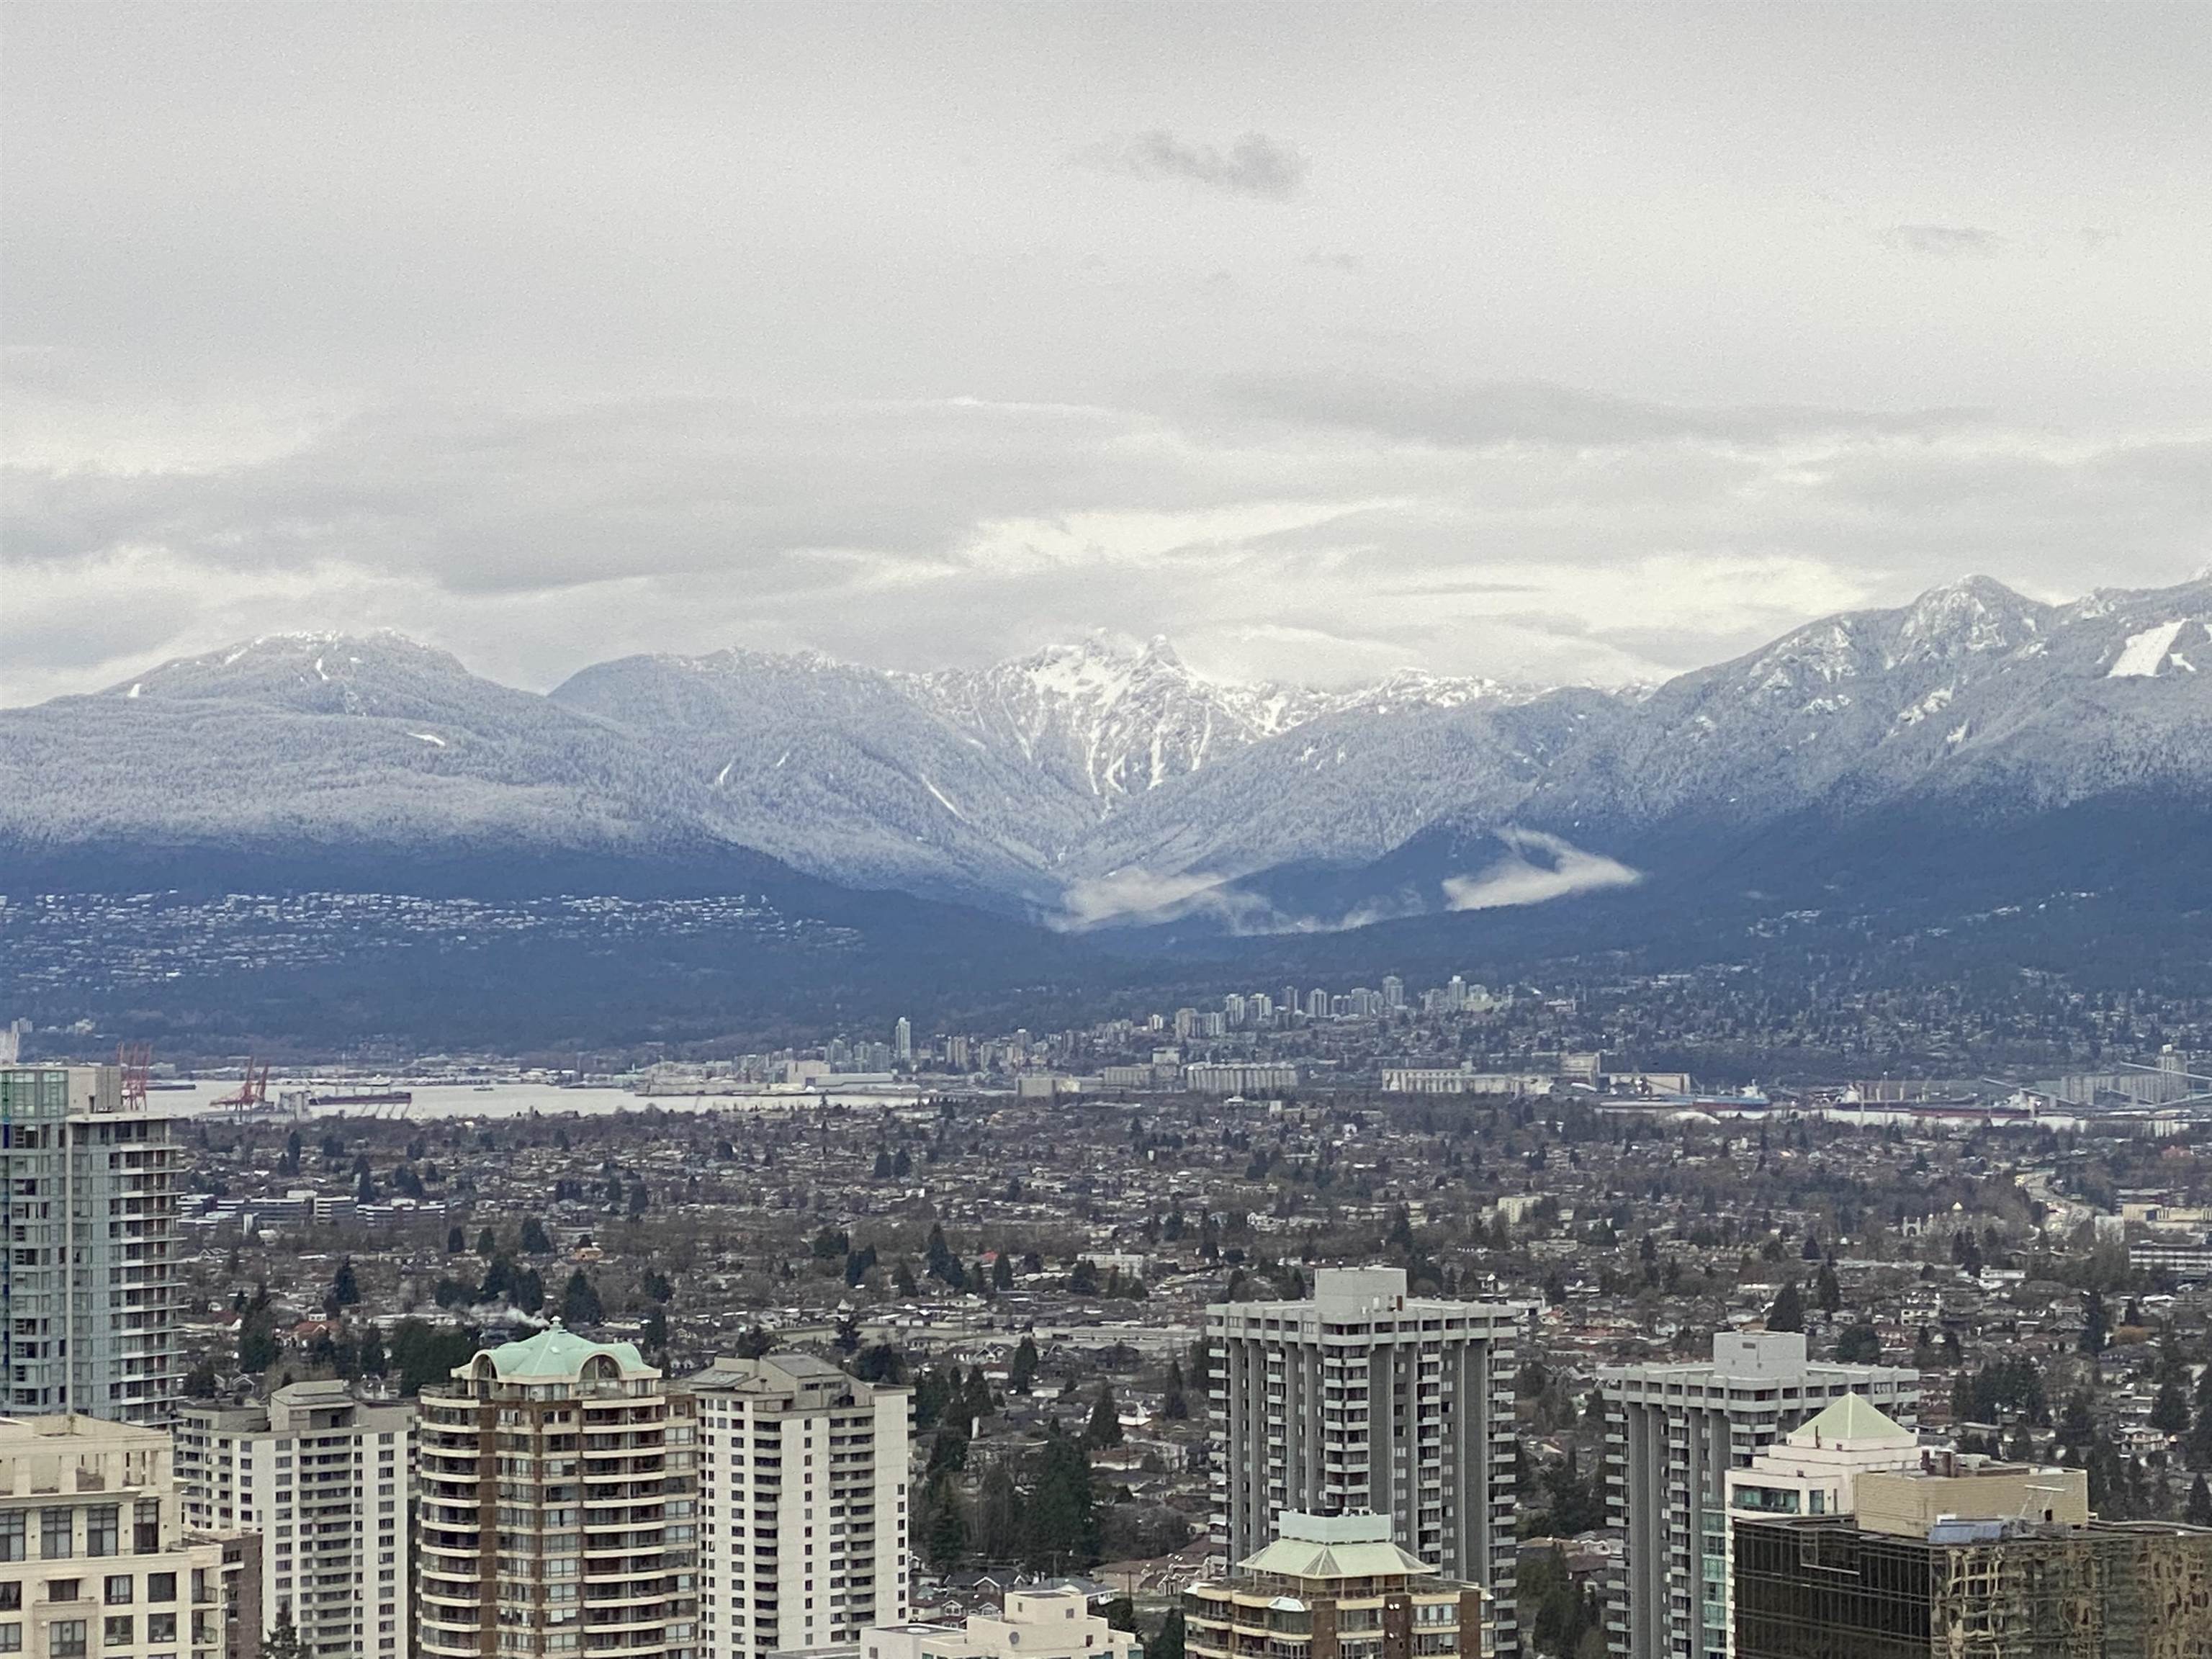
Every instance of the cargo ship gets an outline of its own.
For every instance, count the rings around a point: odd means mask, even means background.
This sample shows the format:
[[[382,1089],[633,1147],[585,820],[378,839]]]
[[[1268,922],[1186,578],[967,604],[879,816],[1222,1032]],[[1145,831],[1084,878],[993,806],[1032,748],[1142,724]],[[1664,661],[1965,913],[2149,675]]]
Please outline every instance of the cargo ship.
[[[315,1092],[309,1095],[308,1104],[312,1107],[392,1106],[410,1104],[413,1097],[410,1091],[392,1087],[387,1079],[376,1078],[359,1085],[339,1085],[331,1091]]]

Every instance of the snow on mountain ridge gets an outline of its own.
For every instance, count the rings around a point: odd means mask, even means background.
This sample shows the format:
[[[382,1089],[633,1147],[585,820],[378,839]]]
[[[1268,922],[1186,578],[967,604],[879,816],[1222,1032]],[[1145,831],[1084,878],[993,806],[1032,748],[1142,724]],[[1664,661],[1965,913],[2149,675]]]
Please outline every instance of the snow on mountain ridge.
[[[1817,620],[1752,653],[1636,695],[1531,690],[1409,670],[1346,690],[1220,682],[1188,668],[1169,644],[1090,636],[986,667],[910,672],[854,666],[818,653],[634,656],[586,668],[545,698],[476,678],[448,654],[392,635],[275,636],[155,669],[124,688],[0,716],[0,776],[81,779],[73,824],[214,838],[283,828],[335,844],[362,836],[424,846],[460,831],[550,843],[712,839],[756,848],[846,885],[897,888],[1048,915],[1082,881],[1225,880],[1306,860],[1347,866],[1382,857],[1432,824],[1540,829],[1639,867],[1638,839],[1669,825],[1744,823],[1945,795],[2038,810],[2117,789],[2202,790],[2212,775],[2211,586],[2198,584],[2045,607],[1990,582],[1939,588],[1906,605]]]

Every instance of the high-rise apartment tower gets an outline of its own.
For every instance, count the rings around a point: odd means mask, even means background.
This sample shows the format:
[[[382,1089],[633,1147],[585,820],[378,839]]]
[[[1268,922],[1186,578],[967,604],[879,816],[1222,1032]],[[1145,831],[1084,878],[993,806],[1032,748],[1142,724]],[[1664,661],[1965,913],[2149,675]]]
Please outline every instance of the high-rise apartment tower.
[[[1728,1472],[1749,1466],[1758,1455],[1844,1395],[1862,1394],[1897,1425],[1911,1427],[1919,1395],[1918,1373],[1897,1368],[1809,1363],[1802,1333],[1717,1334],[1711,1363],[1647,1364],[1601,1370],[1599,1381],[1607,1411],[1608,1501],[1612,1524],[1625,1529],[1623,1561],[1611,1587],[1606,1614],[1609,1650],[1629,1659],[1730,1659],[1734,1647],[1729,1608]]]
[[[403,1659],[411,1650],[413,1401],[358,1400],[343,1381],[315,1381],[280,1387],[264,1403],[236,1407],[190,1401],[180,1407],[175,1432],[177,1478],[186,1524],[207,1531],[255,1530],[262,1534],[258,1602],[268,1627],[289,1623],[312,1659]]]
[[[419,1419],[417,1650],[423,1659],[492,1659],[492,1656],[573,1656],[619,1652],[624,1659],[697,1659],[694,1443],[687,1398],[671,1395],[631,1343],[595,1344],[557,1325],[529,1339],[479,1352],[453,1371],[449,1387],[422,1391]]]
[[[908,1496],[909,1389],[860,1382],[811,1354],[777,1353],[758,1359],[722,1358],[682,1385],[694,1402],[700,1445],[702,1632],[704,1647],[717,1659],[848,1644],[871,1626],[894,1626],[907,1617],[909,1548]]]
[[[179,1161],[169,1112],[125,1097],[118,1066],[0,1066],[0,1220],[8,1244],[0,1252],[0,1403],[16,1414],[75,1412],[127,1422],[167,1423],[175,1401],[176,1195]]]
[[[1218,1304],[1208,1310],[1217,1544],[1232,1563],[1256,1554],[1273,1540],[1284,1511],[1328,1516],[1368,1511],[1389,1517],[1393,1540],[1447,1578],[1475,1583],[1492,1596],[1499,1653],[1516,1652],[1511,1599],[1516,1556],[1514,1388],[1517,1334],[1528,1310],[1514,1305],[1408,1297],[1403,1269],[1318,1269],[1311,1300]]]

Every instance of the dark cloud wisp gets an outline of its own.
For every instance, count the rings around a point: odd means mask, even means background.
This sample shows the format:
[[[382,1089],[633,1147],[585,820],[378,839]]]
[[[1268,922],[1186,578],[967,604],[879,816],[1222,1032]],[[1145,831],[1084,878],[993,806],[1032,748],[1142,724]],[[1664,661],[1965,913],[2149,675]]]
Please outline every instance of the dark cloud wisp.
[[[1881,233],[1881,241],[1893,250],[1942,258],[1990,258],[2004,251],[2008,245],[2006,238],[1981,227],[1924,223],[1893,225]]]
[[[1225,149],[1212,144],[1186,142],[1168,131],[1155,129],[1123,142],[1108,142],[1085,150],[1079,159],[1086,165],[1142,179],[1186,180],[1227,193],[1276,201],[1289,200],[1301,191],[1310,167],[1310,160],[1294,148],[1256,131],[1245,133]]]

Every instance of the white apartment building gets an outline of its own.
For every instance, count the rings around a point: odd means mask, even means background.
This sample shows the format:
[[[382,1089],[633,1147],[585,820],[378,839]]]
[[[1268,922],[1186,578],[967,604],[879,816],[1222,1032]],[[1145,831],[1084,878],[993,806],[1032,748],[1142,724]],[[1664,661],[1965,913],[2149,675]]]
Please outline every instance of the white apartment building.
[[[718,1659],[851,1644],[869,1626],[896,1625],[908,1612],[909,1556],[908,1468],[910,1389],[860,1382],[816,1356],[779,1352],[759,1359],[721,1358],[681,1385],[693,1404],[699,1438],[701,1635],[705,1650]]]
[[[1271,1542],[1285,1510],[1327,1516],[1367,1510],[1389,1517],[1394,1540],[1446,1577],[1477,1584],[1492,1598],[1498,1653],[1518,1651],[1511,1604],[1516,1559],[1514,1387],[1518,1334],[1530,1311],[1523,1305],[1410,1298],[1401,1268],[1318,1269],[1311,1300],[1218,1304],[1208,1309],[1216,1545],[1231,1562],[1252,1557]]]
[[[1298,1067],[1291,1062],[1195,1062],[1182,1068],[1184,1086],[1192,1092],[1209,1095],[1253,1094],[1295,1090],[1299,1083]]]
[[[161,1430],[65,1413],[0,1419],[0,1652],[37,1659],[222,1659],[227,1644],[222,1540],[187,1537],[183,1529],[173,1475],[170,1436]]]
[[[21,1415],[75,1411],[121,1421],[166,1423],[173,1412],[178,1376],[175,1346],[177,1152],[171,1113],[125,1096],[121,1067],[0,1066],[0,1407]]]
[[[422,1391],[418,1415],[417,1651],[425,1659],[526,1659],[618,1653],[625,1659],[697,1659],[694,1448],[688,1401],[667,1394],[659,1371],[644,1363],[632,1343],[597,1344],[556,1325],[533,1337],[478,1352],[453,1371],[450,1386]]]
[[[190,1401],[181,1407],[175,1434],[176,1476],[186,1524],[204,1530],[252,1529],[262,1534],[259,1604],[266,1627],[290,1622],[306,1651],[319,1659],[399,1659],[411,1650],[413,1402],[360,1401],[343,1381],[316,1381],[281,1387],[263,1404],[234,1407]]]
[[[1729,1472],[1747,1468],[1774,1443],[1847,1395],[1863,1395],[1902,1429],[1910,1429],[1919,1395],[1919,1374],[1899,1368],[1809,1363],[1802,1333],[1716,1334],[1710,1363],[1660,1364],[1602,1369],[1599,1382],[1607,1412],[1608,1509],[1612,1524],[1624,1528],[1624,1555],[1605,1610],[1609,1650],[1629,1659],[1730,1659],[1734,1645],[1729,1590]]]
[[[860,1635],[859,1659],[1142,1659],[1142,1643],[1133,1633],[1112,1628],[1104,1618],[1091,1613],[1082,1590],[1070,1586],[1046,1589],[1007,1591],[1000,1614],[969,1616],[963,1625],[921,1624],[870,1626]]]

